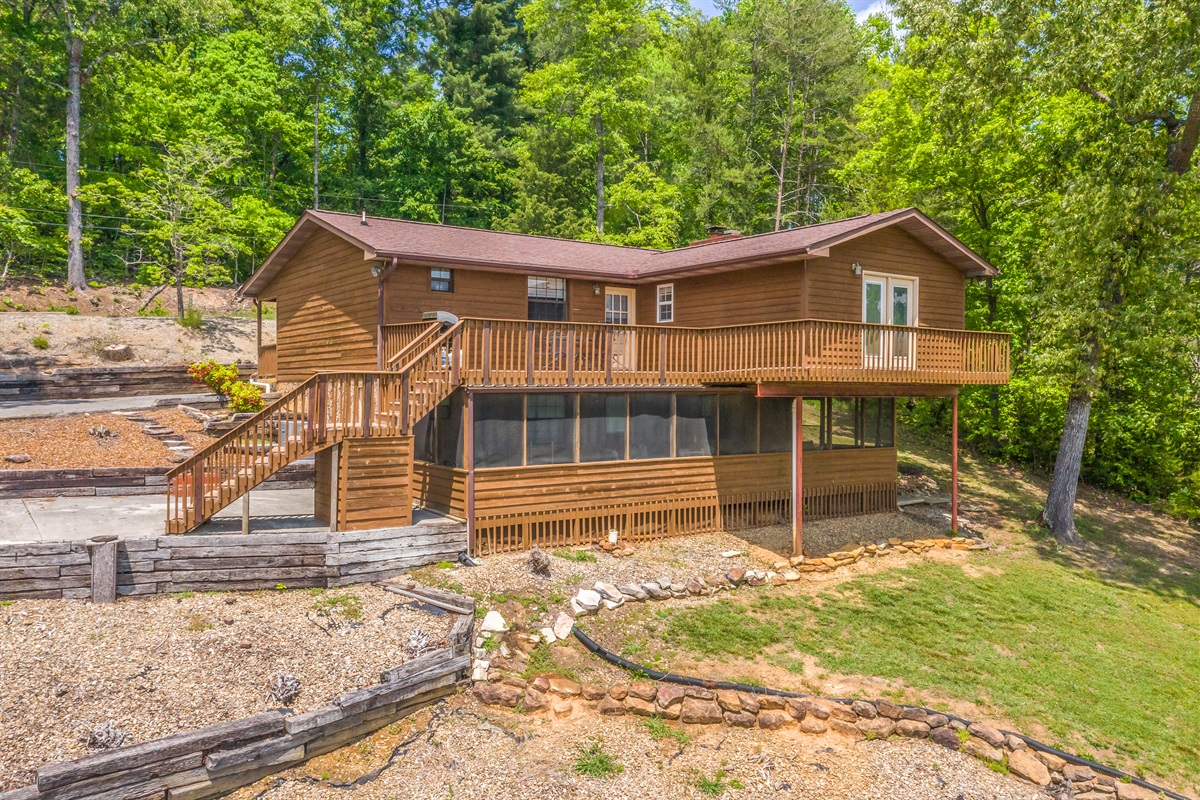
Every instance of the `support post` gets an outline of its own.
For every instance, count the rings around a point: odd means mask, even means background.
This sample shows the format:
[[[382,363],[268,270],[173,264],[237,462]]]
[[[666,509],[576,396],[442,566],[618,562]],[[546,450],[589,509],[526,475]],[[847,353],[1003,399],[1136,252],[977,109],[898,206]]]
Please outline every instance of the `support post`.
[[[470,390],[466,391],[466,417],[464,427],[464,456],[467,473],[466,486],[465,510],[468,538],[468,554],[472,556],[476,554],[475,501],[474,416],[474,393]]]
[[[958,429],[958,394],[956,390],[952,400],[951,462],[951,531],[956,534],[958,530]]]
[[[794,454],[793,471],[793,530],[792,553],[793,557],[803,556],[803,537],[802,533],[803,513],[803,418],[804,402],[803,397],[798,397],[794,400],[793,419],[794,432],[793,441]]]
[[[89,555],[91,567],[91,598],[93,603],[98,604],[115,602],[117,581],[117,535],[106,535],[91,538],[86,545]]]
[[[262,344],[262,302],[257,297],[254,301],[256,312],[256,359],[259,357],[258,354],[261,350]]]
[[[338,530],[339,500],[339,480],[341,444],[340,442],[331,446],[330,491],[329,530],[334,533]]]
[[[250,534],[250,493],[248,490],[242,497],[242,507],[241,530],[242,534]]]

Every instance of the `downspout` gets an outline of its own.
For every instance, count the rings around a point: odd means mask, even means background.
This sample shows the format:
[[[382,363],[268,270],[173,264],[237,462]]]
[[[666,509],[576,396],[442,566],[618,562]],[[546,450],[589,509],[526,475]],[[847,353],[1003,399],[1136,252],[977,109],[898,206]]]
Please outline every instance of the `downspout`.
[[[376,371],[383,371],[384,361],[384,349],[383,328],[385,321],[385,309],[386,297],[385,284],[387,279],[398,266],[398,257],[393,257],[387,268],[380,272],[378,279],[377,298],[377,360]]]

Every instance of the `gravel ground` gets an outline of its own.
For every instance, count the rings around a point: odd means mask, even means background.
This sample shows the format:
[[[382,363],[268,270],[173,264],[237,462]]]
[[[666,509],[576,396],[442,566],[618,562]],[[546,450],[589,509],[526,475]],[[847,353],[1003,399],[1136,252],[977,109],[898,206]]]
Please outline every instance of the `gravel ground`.
[[[0,420],[0,457],[17,453],[26,453],[33,457],[31,461],[21,464],[0,461],[0,469],[54,469],[71,468],[168,466],[171,453],[161,441],[142,433],[142,424],[133,422],[120,415],[103,413],[24,419]],[[202,425],[176,408],[143,412],[149,417],[179,433],[194,447],[198,448],[212,442],[213,438],[198,432]],[[117,434],[116,439],[101,440],[87,432],[95,426],[104,426]]]
[[[412,631],[420,626],[434,646],[444,642],[453,618],[421,612],[396,595],[365,585],[343,590],[307,590],[122,599],[114,605],[97,606],[77,601],[28,600],[0,604],[0,757],[0,791],[30,782],[29,771],[44,763],[80,757],[90,752],[78,737],[96,725],[111,722],[128,735],[125,745],[256,713],[280,705],[268,699],[268,684],[277,673],[293,674],[301,680],[302,694],[292,707],[301,711],[318,707],[339,693],[377,683],[379,671],[407,660],[405,646]],[[337,610],[329,611],[328,598],[357,596],[361,616]]]
[[[737,781],[743,788],[724,792],[728,797],[829,799],[886,798],[893,800],[1030,800],[1047,796],[1012,777],[995,773],[974,759],[920,740],[853,742],[836,734],[809,736],[793,731],[768,732],[728,728],[688,726],[691,741],[683,746],[670,739],[655,742],[639,719],[600,717],[592,710],[577,709],[569,718],[529,718],[480,706],[462,697],[435,708],[359,744],[315,760],[305,766],[236,793],[233,798],[276,800],[433,798],[604,798],[610,800],[654,797],[703,798],[698,779]],[[609,778],[588,778],[573,771],[579,748],[599,736],[605,750],[619,761],[624,771]]]
[[[845,518],[805,521],[803,528],[803,548],[808,555],[819,557],[839,549],[846,544],[880,540],[895,537],[906,539],[937,537],[946,534],[946,525],[937,526],[929,519],[906,512],[891,512]],[[792,534],[790,525],[779,525],[737,532],[747,541],[772,552],[791,556]]]

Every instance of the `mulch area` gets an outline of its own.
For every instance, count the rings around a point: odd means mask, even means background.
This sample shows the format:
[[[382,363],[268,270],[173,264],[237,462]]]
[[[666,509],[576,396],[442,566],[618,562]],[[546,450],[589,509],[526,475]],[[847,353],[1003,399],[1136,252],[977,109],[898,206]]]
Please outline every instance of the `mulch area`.
[[[429,647],[446,646],[453,615],[434,616],[409,605],[410,601],[370,585],[340,590],[296,590],[125,598],[106,606],[77,601],[27,600],[0,604],[0,754],[0,791],[31,783],[33,769],[45,763],[81,757],[92,752],[84,742],[90,729],[109,723],[126,734],[125,745],[281,707],[267,695],[273,677],[284,672],[300,679],[301,695],[289,706],[301,712],[321,706],[338,694],[378,683],[378,672],[409,660],[408,637],[418,628],[427,635]]]
[[[85,413],[54,417],[0,420],[0,459],[7,455],[23,453],[31,455],[33,460],[22,464],[0,461],[0,469],[68,469],[73,468],[170,466],[169,457],[173,454],[159,440],[142,433],[143,424],[130,421],[121,415],[106,413]],[[200,432],[202,425],[174,407],[143,412],[148,417],[184,436],[188,443],[197,449],[211,443],[214,439]],[[89,429],[102,425],[115,433],[116,437],[100,438],[89,434]]]

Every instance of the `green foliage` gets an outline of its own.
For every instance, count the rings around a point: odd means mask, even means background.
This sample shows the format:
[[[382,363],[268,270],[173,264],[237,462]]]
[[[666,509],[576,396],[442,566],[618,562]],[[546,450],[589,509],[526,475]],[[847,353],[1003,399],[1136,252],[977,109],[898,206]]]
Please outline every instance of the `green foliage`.
[[[188,373],[195,382],[208,386],[210,390],[219,395],[227,395],[231,385],[238,381],[239,375],[236,363],[222,365],[212,359],[202,362],[195,362],[189,366]]]
[[[667,739],[673,740],[682,746],[691,742],[691,736],[681,729],[669,725],[660,717],[654,716],[643,720],[643,726],[654,741],[658,742]]]
[[[362,603],[358,596],[350,593],[336,595],[326,594],[314,601],[312,608],[322,616],[332,616],[336,615],[348,620],[360,620],[363,614]]]
[[[239,413],[260,411],[264,408],[263,393],[260,387],[245,381],[235,381],[226,385],[226,393],[228,397],[229,407],[234,411]]]
[[[170,312],[164,307],[161,299],[156,299],[152,304],[143,309],[139,310],[138,315],[150,317],[165,317],[170,316]]]
[[[45,335],[37,334],[32,339],[32,343],[33,347],[39,350],[44,350],[49,349],[50,345],[49,339]]]
[[[570,548],[560,548],[552,551],[552,554],[565,560],[583,563],[594,563],[598,560],[596,556],[591,550],[578,550]]]
[[[718,770],[714,777],[710,778],[703,774],[699,775],[695,783],[697,789],[703,794],[709,796],[717,796],[721,794],[726,790],[727,786],[724,780],[727,774],[724,770]]]
[[[200,310],[189,306],[176,320],[179,325],[187,329],[199,329],[203,324],[203,315]]]
[[[575,671],[559,663],[556,658],[553,648],[545,642],[541,642],[531,651],[521,674],[523,678],[529,680],[541,674],[551,673],[559,675],[577,681],[578,677]]]
[[[590,740],[588,744],[579,746],[578,756],[574,764],[574,770],[579,774],[593,778],[607,778],[623,772],[624,768],[615,758],[604,750],[602,737],[597,736]]]

